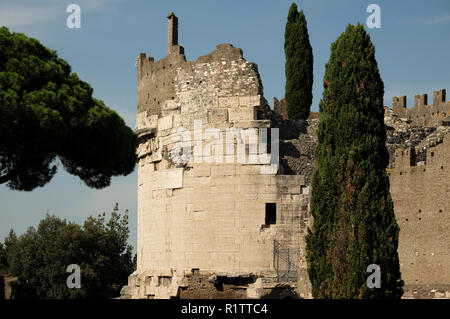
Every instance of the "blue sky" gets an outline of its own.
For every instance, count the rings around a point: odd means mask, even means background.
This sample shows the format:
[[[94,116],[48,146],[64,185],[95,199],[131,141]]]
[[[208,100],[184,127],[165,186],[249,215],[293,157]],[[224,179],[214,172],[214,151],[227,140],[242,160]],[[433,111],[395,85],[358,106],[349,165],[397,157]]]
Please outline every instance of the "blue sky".
[[[179,18],[179,39],[189,61],[214,50],[218,43],[230,43],[242,49],[247,60],[257,63],[263,81],[265,97],[271,105],[274,96],[280,98],[284,96],[284,63],[283,38],[286,19],[291,1],[272,0],[220,1],[194,0],[190,1],[108,0],[1,0],[0,5],[0,25],[5,25],[15,32],[21,32],[38,39],[46,46],[53,49],[72,66],[72,70],[94,87],[94,95],[119,113],[132,128],[135,124],[136,110],[136,80],[135,57],[142,51],[158,60],[167,54],[167,14],[173,10]],[[409,0],[303,0],[296,3],[306,14],[314,59],[314,81],[312,110],[316,111],[321,97],[324,66],[329,58],[330,46],[349,23],[365,22],[369,15],[366,11],[368,4],[375,3],[381,7],[381,29],[368,29],[376,48],[376,55],[385,88],[385,105],[391,106],[392,96],[408,95],[408,106],[413,105],[413,95],[427,93],[432,102],[432,90],[450,89],[450,40],[450,0],[413,1]],[[112,211],[115,202],[119,202],[119,207],[130,211],[131,245],[136,246],[137,178],[136,171],[129,176],[113,178],[112,185],[104,190],[89,189],[79,179],[64,172],[62,167],[52,181],[45,186],[28,193],[9,190],[5,185],[0,185],[0,240],[6,236],[10,228],[21,234],[30,226],[36,226],[47,212],[80,223],[89,215]],[[66,7],[73,2],[81,7],[81,29],[68,29]]]

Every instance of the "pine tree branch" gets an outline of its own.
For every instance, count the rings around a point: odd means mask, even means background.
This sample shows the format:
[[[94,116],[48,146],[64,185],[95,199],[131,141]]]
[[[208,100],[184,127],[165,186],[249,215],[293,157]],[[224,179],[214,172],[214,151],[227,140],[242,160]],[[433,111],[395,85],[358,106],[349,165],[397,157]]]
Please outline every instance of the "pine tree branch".
[[[0,176],[0,184],[3,184],[9,181],[11,178],[13,174],[10,172],[2,176]]]

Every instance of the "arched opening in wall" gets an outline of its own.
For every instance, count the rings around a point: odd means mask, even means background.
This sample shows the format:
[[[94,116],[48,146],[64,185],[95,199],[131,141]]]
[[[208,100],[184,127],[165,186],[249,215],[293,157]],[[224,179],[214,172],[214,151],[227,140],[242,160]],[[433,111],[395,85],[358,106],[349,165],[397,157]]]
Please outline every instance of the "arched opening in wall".
[[[276,203],[266,203],[265,208],[265,226],[268,227],[273,224],[276,224]]]

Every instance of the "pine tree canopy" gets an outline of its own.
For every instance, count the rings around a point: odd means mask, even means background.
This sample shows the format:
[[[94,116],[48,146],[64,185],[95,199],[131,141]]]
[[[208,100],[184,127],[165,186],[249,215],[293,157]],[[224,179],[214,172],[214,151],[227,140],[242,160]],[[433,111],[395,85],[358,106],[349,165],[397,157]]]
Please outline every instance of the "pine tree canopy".
[[[0,184],[6,183],[12,189],[30,191],[49,182],[56,172],[55,160],[58,156],[67,172],[80,177],[89,187],[100,188],[110,185],[111,175],[126,175],[132,172],[135,167],[137,139],[134,133],[117,113],[110,109],[102,101],[92,97],[93,90],[89,84],[79,79],[76,73],[71,73],[71,68],[67,62],[57,57],[56,52],[45,47],[37,40],[20,33],[11,33],[4,26],[0,30]]]

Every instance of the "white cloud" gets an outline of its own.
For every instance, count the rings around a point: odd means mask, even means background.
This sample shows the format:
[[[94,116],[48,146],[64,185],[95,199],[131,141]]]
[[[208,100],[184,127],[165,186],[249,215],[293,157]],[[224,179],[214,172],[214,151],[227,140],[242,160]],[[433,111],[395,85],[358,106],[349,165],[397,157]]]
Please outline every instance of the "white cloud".
[[[448,14],[446,15],[434,18],[429,21],[428,20],[428,24],[441,24],[450,22],[450,14]]]
[[[56,16],[57,6],[35,6],[11,5],[7,5],[6,7],[4,3],[0,5],[0,18],[1,24],[11,28],[20,27],[24,27],[37,24],[51,20]]]
[[[71,3],[61,3],[61,1],[51,0],[40,1],[40,3],[36,5],[36,1],[5,0],[0,3],[0,24],[12,28],[28,27],[40,24],[44,24],[57,19],[60,19],[67,16],[66,7]],[[108,5],[113,5],[126,0],[73,0],[73,3],[78,4],[81,8],[82,13],[85,12],[91,12],[100,10]]]
[[[448,23],[450,22],[450,13],[448,13],[443,15],[439,16],[423,18],[406,18],[400,21],[401,24],[406,25],[436,25]]]

